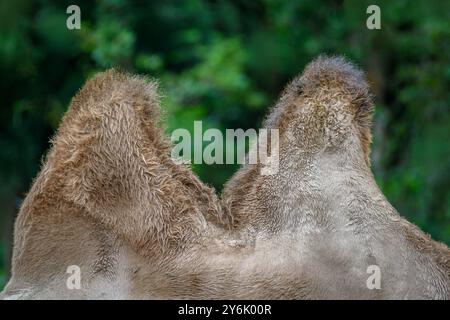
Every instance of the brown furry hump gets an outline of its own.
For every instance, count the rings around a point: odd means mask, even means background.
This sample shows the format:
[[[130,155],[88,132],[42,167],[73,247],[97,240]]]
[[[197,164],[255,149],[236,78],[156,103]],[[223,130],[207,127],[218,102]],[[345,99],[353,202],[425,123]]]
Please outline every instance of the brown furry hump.
[[[364,72],[351,63],[346,60],[342,57],[332,57],[320,56],[307,65],[299,81],[303,92],[305,93],[325,87],[335,90],[351,98],[351,106],[355,113],[355,118],[360,126],[370,129],[373,109],[372,96],[370,93]]]
[[[203,184],[188,167],[174,163],[170,156],[171,145],[160,125],[160,105],[155,82],[147,82],[144,78],[129,75],[110,70],[99,74],[90,80],[73,99],[53,141],[53,146],[48,157],[46,166],[51,177],[58,180],[61,187],[59,191],[65,200],[84,210],[91,218],[110,229],[115,229],[117,234],[128,240],[135,247],[146,247],[146,253],[154,252],[154,248],[166,248],[169,242],[175,246],[182,246],[189,235],[194,237],[194,228],[203,227],[205,219],[220,224],[222,217],[219,202],[213,189]],[[153,249],[149,249],[149,243],[153,245]]]
[[[357,130],[363,151],[367,159],[370,151],[371,131],[373,108],[372,96],[364,74],[360,69],[342,57],[334,57],[320,56],[305,67],[304,72],[293,80],[284,90],[276,106],[266,121],[266,127],[276,127],[283,130],[289,125],[294,123],[309,126],[315,130],[314,135],[321,136],[320,130],[326,130],[333,136],[326,139],[338,141],[342,139],[343,133],[348,131],[351,123]],[[310,115],[299,120],[298,117],[310,112]],[[313,132],[303,132],[303,137],[307,136]],[[325,124],[320,124],[321,120]]]
[[[371,139],[371,129],[373,108],[372,96],[369,89],[364,72],[342,57],[331,57],[321,56],[308,64],[299,80],[299,84],[303,93],[306,95],[318,90],[329,90],[329,94],[333,97],[344,96],[348,98],[349,102],[350,111],[353,116],[354,122],[358,128],[361,141],[365,153],[368,157]]]

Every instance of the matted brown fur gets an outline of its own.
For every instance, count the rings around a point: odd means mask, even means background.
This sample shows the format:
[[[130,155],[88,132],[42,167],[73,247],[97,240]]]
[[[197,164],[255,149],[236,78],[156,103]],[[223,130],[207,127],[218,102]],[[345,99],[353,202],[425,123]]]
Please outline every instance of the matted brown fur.
[[[6,298],[42,299],[60,298],[124,299],[159,298],[263,298],[267,299],[298,298],[365,299],[402,298],[446,299],[450,298],[450,252],[447,246],[436,242],[401,217],[383,196],[373,179],[369,161],[373,104],[363,73],[342,58],[320,57],[306,67],[305,71],[287,86],[265,123],[265,128],[280,129],[280,156],[279,173],[262,176],[260,165],[244,165],[226,185],[220,200],[212,189],[203,184],[187,166],[176,164],[170,157],[171,146],[160,127],[159,102],[155,83],[111,70],[100,74],[90,80],[74,98],[55,136],[45,163],[23,204],[16,222],[12,276],[2,296]],[[74,264],[81,268],[82,286],[80,290],[68,290],[66,268]],[[368,266],[380,267],[382,278],[380,289],[369,289],[366,284]]]

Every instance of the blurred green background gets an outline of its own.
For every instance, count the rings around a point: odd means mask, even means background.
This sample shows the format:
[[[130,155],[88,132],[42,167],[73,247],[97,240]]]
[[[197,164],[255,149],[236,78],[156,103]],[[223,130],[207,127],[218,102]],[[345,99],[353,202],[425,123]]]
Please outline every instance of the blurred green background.
[[[115,0],[93,1],[33,1],[13,0],[0,2],[0,66],[1,70],[0,155],[0,289],[8,276],[13,221],[19,205],[40,167],[42,158],[49,146],[49,141],[72,97],[90,75],[113,66],[159,79],[168,132],[176,128],[193,129],[193,120],[203,120],[203,127],[230,128],[258,128],[268,108],[273,104],[284,85],[312,59],[322,53],[345,55],[365,69],[376,97],[376,107],[372,161],[377,180],[387,197],[402,214],[438,240],[450,243],[450,193],[448,173],[450,169],[450,114],[449,110],[450,54],[449,1],[283,1],[267,0],[245,1],[131,1]],[[237,167],[197,165],[194,169],[204,181],[219,189]],[[367,30],[366,24],[368,4],[378,4],[381,9],[381,30]],[[77,4],[81,9],[81,30],[67,30],[66,25],[68,4]]]

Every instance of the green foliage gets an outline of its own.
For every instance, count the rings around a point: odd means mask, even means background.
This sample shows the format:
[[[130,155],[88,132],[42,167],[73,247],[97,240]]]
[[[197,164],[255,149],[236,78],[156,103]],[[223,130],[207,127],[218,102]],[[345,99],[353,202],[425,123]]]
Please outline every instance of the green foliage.
[[[168,135],[175,128],[193,129],[193,120],[203,120],[204,127],[229,128],[258,128],[264,116],[286,82],[300,72],[308,61],[322,53],[346,55],[366,70],[376,97],[376,108],[372,162],[376,177],[386,196],[400,212],[438,240],[450,243],[449,144],[447,140],[450,135],[449,89],[450,75],[448,1],[375,1],[381,8],[381,30],[367,30],[366,25],[366,7],[374,1],[284,1],[268,0],[246,1],[124,1],[120,0],[76,1],[81,9],[81,30],[68,30],[65,25],[67,3],[54,0],[28,1],[3,1],[0,5],[0,57],[2,108],[0,120],[0,211],[2,236],[10,226],[14,211],[39,169],[41,158],[49,146],[49,141],[72,97],[88,77],[99,71],[113,66],[159,79]],[[194,169],[204,181],[220,189],[228,177],[236,170],[236,166],[218,166],[196,165]],[[0,250],[0,260],[4,260],[10,239],[5,236],[7,242]],[[0,261],[0,287],[4,277]]]

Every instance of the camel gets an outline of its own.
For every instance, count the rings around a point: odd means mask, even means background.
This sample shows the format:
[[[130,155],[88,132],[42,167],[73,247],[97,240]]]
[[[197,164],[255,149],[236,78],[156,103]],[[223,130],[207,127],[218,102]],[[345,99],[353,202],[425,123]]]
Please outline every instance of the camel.
[[[197,178],[188,165],[175,162],[170,156],[171,144],[163,133],[157,84],[139,77],[112,70],[97,74],[75,95],[52,141],[52,146],[40,171],[22,205],[15,224],[11,279],[0,296],[4,299],[450,299],[450,249],[444,244],[437,242],[399,215],[378,188],[370,168],[370,151],[373,104],[368,85],[363,72],[343,58],[321,56],[313,61],[286,87],[265,121],[264,128],[279,130],[279,171],[271,175],[261,175],[261,164],[244,164],[226,184],[220,197]],[[80,285],[76,289],[68,285],[68,266],[79,267]],[[378,285],[369,286],[373,268],[378,271]]]

